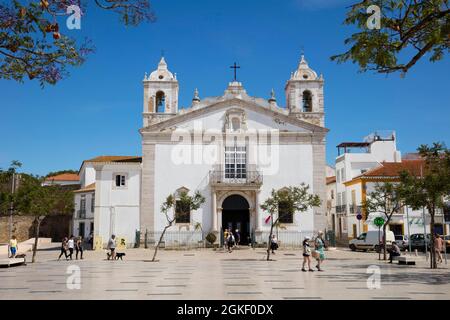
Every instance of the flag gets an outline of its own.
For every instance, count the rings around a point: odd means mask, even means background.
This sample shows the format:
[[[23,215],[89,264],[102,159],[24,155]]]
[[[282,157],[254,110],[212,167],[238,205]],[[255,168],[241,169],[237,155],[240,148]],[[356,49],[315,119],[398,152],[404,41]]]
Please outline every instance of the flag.
[[[265,220],[266,225],[269,221],[271,217],[270,214]]]

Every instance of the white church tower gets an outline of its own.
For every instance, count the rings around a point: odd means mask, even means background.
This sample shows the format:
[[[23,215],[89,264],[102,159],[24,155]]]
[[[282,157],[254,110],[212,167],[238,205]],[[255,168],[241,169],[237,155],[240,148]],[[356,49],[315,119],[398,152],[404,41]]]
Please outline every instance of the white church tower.
[[[324,80],[322,75],[318,76],[316,72],[308,66],[309,65],[302,54],[297,70],[291,73],[291,77],[287,82],[285,88],[285,93],[287,101],[286,104],[289,113],[299,119],[324,127],[324,99],[323,90]]]
[[[165,59],[162,57],[156,70],[151,73],[150,76],[145,75],[143,82],[144,86],[143,127],[146,127],[152,123],[160,121],[177,114],[178,110],[178,101],[179,85],[175,74],[171,73],[168,69]]]

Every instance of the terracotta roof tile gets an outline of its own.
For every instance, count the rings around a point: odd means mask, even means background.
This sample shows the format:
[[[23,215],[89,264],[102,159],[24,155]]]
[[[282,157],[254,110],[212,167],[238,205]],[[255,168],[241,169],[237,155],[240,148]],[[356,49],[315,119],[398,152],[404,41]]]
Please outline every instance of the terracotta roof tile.
[[[370,170],[359,176],[360,177],[374,178],[377,177],[388,177],[392,178],[399,177],[400,172],[407,171],[414,175],[421,175],[421,168],[424,164],[424,160],[404,160],[401,162],[383,162],[380,166]]]
[[[330,177],[326,177],[326,183],[327,185],[332,183],[336,182],[336,176],[332,176]]]
[[[143,159],[141,157],[133,156],[100,156],[87,160],[84,161],[87,162],[128,162],[126,161],[135,162],[139,162]]]
[[[79,193],[86,192],[95,191],[95,183],[91,183],[93,184],[90,184],[86,186],[85,187],[78,190],[75,190],[74,193]]]
[[[44,180],[49,181],[79,181],[80,179],[78,174],[72,173],[63,173],[65,174],[61,174],[53,176],[48,177]]]

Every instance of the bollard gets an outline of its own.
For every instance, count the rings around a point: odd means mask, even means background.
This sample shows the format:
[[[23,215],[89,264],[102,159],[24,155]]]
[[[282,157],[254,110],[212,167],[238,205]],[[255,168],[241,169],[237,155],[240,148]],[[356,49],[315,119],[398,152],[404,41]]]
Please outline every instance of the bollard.
[[[413,251],[415,252],[415,256],[418,256],[418,250],[416,249]]]

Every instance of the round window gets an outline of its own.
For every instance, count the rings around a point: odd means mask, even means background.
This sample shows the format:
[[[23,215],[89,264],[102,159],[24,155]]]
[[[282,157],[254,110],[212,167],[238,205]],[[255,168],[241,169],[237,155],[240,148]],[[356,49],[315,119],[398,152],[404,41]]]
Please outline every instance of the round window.
[[[165,76],[161,75],[160,74],[159,79],[163,79],[164,77]]]
[[[308,75],[304,74],[303,77],[304,79],[308,79]]]

